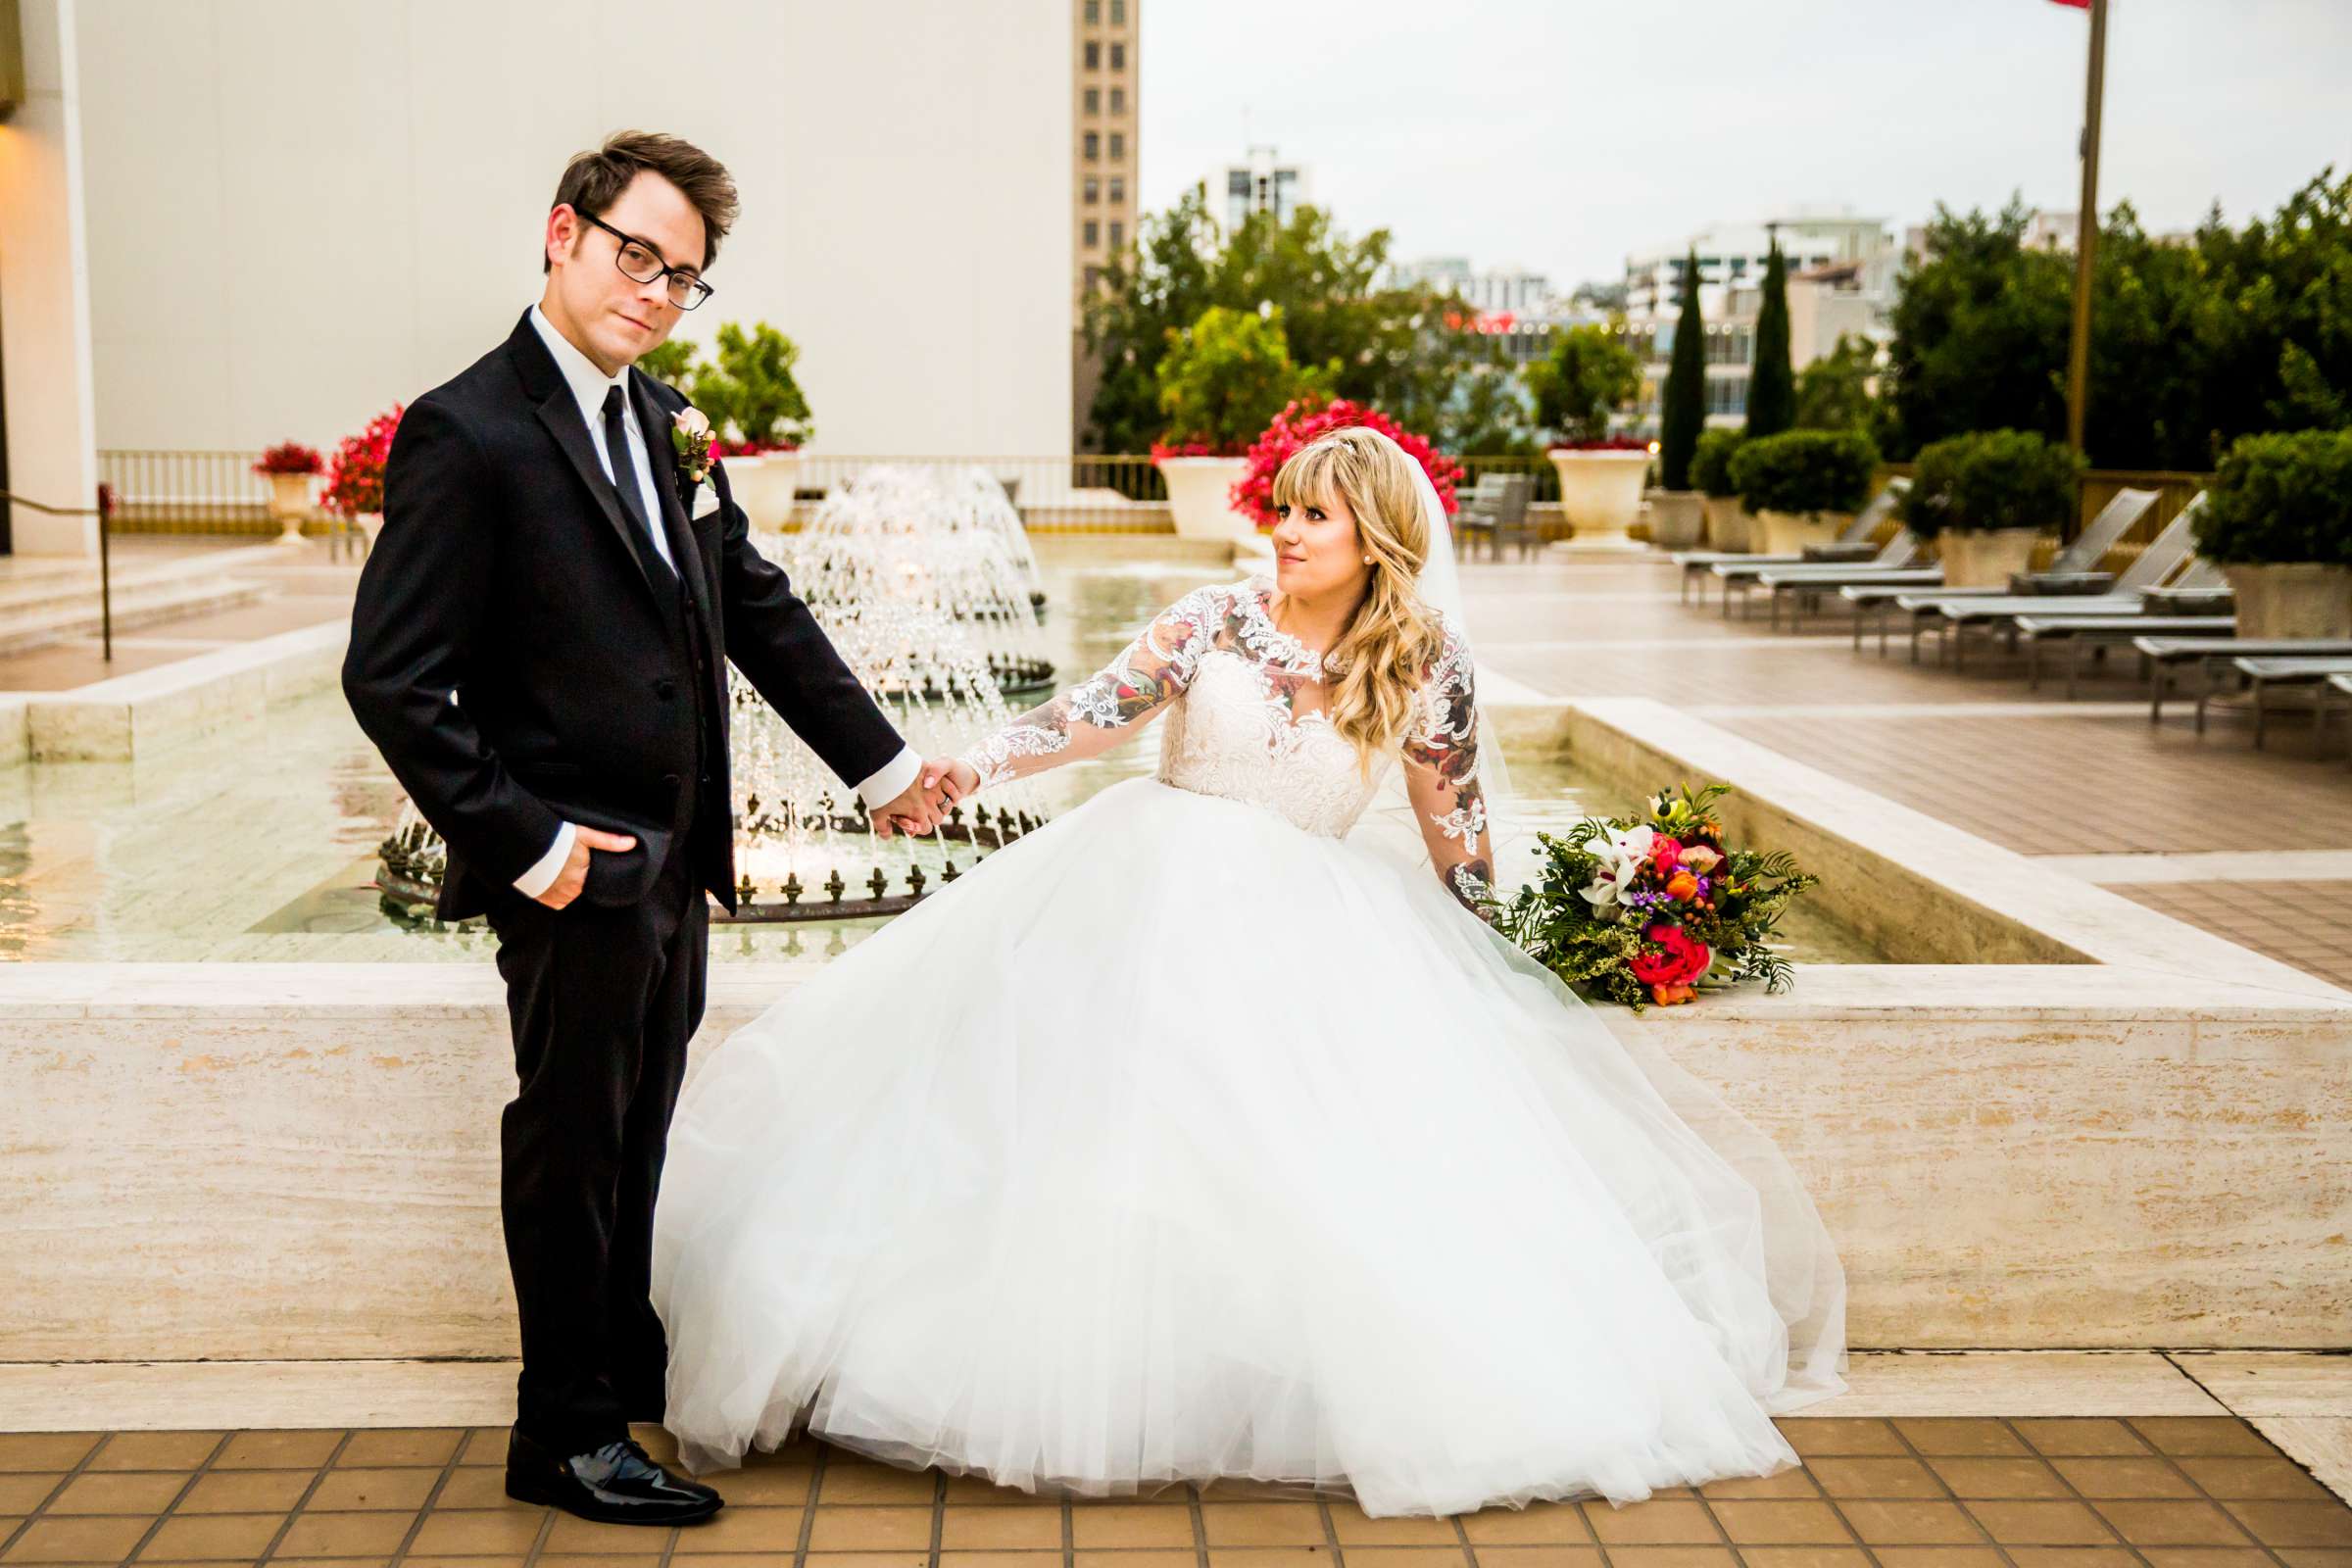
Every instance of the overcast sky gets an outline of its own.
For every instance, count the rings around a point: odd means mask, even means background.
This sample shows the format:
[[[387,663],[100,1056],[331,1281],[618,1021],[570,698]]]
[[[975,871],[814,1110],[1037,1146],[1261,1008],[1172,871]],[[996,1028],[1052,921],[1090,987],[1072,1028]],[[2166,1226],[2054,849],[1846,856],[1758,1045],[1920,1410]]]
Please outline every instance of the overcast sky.
[[[1309,166],[1312,196],[1350,233],[1390,227],[1398,259],[1464,253],[1480,268],[1513,263],[1550,273],[1555,286],[1621,276],[1624,254],[1797,203],[1922,222],[1936,204],[1996,209],[2017,189],[2032,206],[2075,208],[2089,14],[2046,0],[1356,0],[1281,6],[1260,0],[1140,0],[1140,198],[1155,211],[1251,142],[1270,142]],[[2151,230],[2192,226],[2217,197],[2233,222],[2271,209],[2325,166],[2352,169],[2352,0],[2111,0],[2099,206],[2130,198]]]

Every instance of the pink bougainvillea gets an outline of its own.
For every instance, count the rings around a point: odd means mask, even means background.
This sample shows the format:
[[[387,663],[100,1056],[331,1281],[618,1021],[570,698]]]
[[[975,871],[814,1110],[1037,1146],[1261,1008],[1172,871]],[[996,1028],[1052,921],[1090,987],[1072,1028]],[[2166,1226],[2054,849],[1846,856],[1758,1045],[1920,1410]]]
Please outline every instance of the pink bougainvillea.
[[[1274,419],[1248,454],[1249,466],[1230,494],[1231,507],[1254,517],[1259,529],[1270,529],[1276,521],[1271,501],[1274,478],[1284,462],[1298,450],[1330,431],[1362,424],[1388,435],[1425,469],[1447,515],[1457,511],[1456,488],[1465,471],[1457,462],[1435,449],[1426,438],[1408,431],[1382,411],[1341,399],[1318,405],[1292,401]]]

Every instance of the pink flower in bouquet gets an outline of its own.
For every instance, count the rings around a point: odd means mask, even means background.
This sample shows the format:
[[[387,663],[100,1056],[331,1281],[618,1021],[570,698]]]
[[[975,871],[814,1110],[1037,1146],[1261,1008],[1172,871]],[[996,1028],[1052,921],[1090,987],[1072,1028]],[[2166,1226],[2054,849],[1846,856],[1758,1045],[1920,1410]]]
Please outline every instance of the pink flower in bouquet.
[[[1448,516],[1457,510],[1456,487],[1465,470],[1453,459],[1438,452],[1425,437],[1407,431],[1386,413],[1342,399],[1318,406],[1295,400],[1281,412],[1248,453],[1249,466],[1229,495],[1232,508],[1254,517],[1260,529],[1270,530],[1275,522],[1271,493],[1276,472],[1294,453],[1329,431],[1355,425],[1369,426],[1391,437],[1425,469]]]
[[[1720,853],[1703,845],[1694,845],[1683,849],[1679,855],[1679,864],[1701,876],[1705,876],[1723,862],[1723,857]]]
[[[1682,849],[1679,841],[1667,835],[1659,834],[1652,839],[1650,851],[1652,863],[1661,877],[1669,877],[1679,868]]]

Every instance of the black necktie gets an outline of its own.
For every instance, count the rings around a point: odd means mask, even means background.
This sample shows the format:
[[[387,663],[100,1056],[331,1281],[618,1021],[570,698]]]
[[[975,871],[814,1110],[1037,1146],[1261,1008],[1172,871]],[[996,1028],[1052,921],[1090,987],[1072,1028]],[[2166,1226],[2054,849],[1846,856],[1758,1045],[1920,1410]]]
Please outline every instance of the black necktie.
[[[609,388],[602,410],[605,440],[617,498],[624,512],[655,551],[658,558],[662,559],[660,547],[643,513],[641,494],[626,439],[622,414],[623,392],[619,385]]]

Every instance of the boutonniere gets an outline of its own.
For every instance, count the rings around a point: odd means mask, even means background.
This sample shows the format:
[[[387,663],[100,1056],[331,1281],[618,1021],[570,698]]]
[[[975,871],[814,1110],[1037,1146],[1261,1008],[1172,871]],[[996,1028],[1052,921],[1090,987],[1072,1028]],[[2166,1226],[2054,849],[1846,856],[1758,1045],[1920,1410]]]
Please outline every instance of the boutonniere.
[[[701,411],[690,405],[675,414],[672,431],[673,446],[685,474],[690,482],[699,484],[708,474],[711,464],[712,431],[710,421]]]

